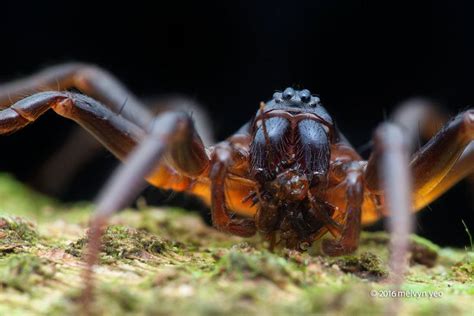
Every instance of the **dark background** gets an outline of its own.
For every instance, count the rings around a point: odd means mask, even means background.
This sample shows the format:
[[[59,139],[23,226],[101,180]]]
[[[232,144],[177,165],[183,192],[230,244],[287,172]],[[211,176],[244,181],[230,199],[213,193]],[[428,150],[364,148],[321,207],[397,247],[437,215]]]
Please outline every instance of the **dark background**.
[[[270,98],[274,91],[288,86],[305,87],[318,94],[343,131],[356,147],[366,144],[373,130],[398,103],[412,96],[426,96],[441,104],[454,114],[472,104],[474,97],[472,89],[474,68],[473,5],[452,1],[415,1],[404,3],[397,1],[334,1],[290,1],[232,2],[226,1],[188,2],[171,1],[147,5],[134,2],[107,5],[87,2],[3,1],[0,7],[0,82],[15,79],[50,65],[68,61],[84,61],[94,63],[111,71],[139,96],[145,96],[173,93],[185,94],[200,102],[210,113],[218,138],[222,139],[234,131],[254,114],[259,102]],[[11,172],[24,181],[29,181],[41,165],[66,138],[73,124],[50,113],[35,124],[14,135],[0,138],[1,153],[0,170]],[[464,182],[460,184],[417,216],[417,232],[441,244],[464,246],[469,243],[461,222],[461,218],[474,231],[472,192]],[[61,197],[66,200],[92,199],[117,162],[110,154],[104,154],[86,165]],[[158,202],[189,204],[198,208],[186,198],[169,199],[169,194],[152,190],[147,195],[155,195]]]

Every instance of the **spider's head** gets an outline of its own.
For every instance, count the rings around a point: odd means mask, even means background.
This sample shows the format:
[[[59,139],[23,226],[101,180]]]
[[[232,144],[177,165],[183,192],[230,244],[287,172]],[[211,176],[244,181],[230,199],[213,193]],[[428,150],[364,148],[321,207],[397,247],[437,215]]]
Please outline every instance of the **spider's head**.
[[[258,212],[259,219],[257,225],[259,231],[268,233],[279,230],[281,239],[285,241],[287,247],[296,248],[299,243],[307,239],[322,228],[322,223],[306,220],[313,217],[307,214],[310,207],[310,199],[314,192],[321,192],[327,185],[331,153],[331,145],[336,139],[336,130],[331,117],[321,104],[319,97],[311,94],[308,90],[295,90],[290,87],[281,92],[276,92],[271,100],[261,105],[252,125],[252,142],[250,148],[251,172],[259,187],[259,196],[260,208]]]
[[[292,88],[287,88],[282,92],[276,92],[271,100],[265,103],[262,102],[253,123],[252,129],[253,139],[250,150],[251,163],[255,179],[262,185],[272,181],[280,185],[283,191],[304,179],[309,183],[309,188],[324,182],[329,168],[330,150],[330,144],[335,140],[335,127],[331,117],[321,104],[319,97],[311,94],[309,90],[296,90]],[[295,198],[302,196],[295,190],[290,190],[287,195]]]

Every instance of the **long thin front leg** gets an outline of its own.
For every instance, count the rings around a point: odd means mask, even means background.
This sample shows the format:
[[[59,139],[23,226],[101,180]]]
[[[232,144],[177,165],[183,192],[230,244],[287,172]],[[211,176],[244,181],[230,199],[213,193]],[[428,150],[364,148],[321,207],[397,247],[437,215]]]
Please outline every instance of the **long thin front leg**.
[[[84,294],[86,306],[90,301],[92,290],[92,267],[97,259],[102,230],[108,216],[128,204],[135,195],[142,189],[145,176],[152,184],[158,172],[162,176],[163,166],[156,165],[166,154],[166,159],[163,163],[166,168],[173,168],[181,172],[186,176],[198,176],[207,170],[209,162],[204,146],[193,126],[192,119],[185,113],[172,112],[163,114],[153,123],[151,133],[147,136],[147,130],[143,129],[107,108],[93,99],[83,95],[64,92],[42,92],[17,102],[8,108],[0,110],[0,134],[12,133],[22,128],[39,117],[45,112],[50,109],[61,115],[77,122],[91,133],[118,158],[124,159],[133,151],[128,164],[124,165],[113,178],[100,197],[90,231],[90,243],[87,257],[88,267],[85,274],[86,288]]]
[[[469,110],[458,115],[453,119],[420,150],[415,155],[410,165],[413,171],[414,178],[415,208],[417,211],[428,204],[458,181],[461,180],[461,176],[474,172],[474,165],[468,163],[473,160],[472,153],[468,150],[464,156],[463,154],[474,139],[474,110]]]
[[[457,183],[463,179],[469,177],[474,178],[474,142],[472,141],[466,148],[461,156],[447,174],[441,181],[429,194],[429,199],[424,203],[428,204],[434,200],[452,187]],[[421,203],[419,208],[423,207]],[[470,181],[472,182],[474,181],[474,179]]]
[[[76,122],[88,131],[110,151],[118,158],[122,160],[127,156],[146,135],[147,131],[113,112],[97,101],[84,95],[65,92],[42,92],[19,101],[8,108],[0,110],[0,135],[15,132],[37,119],[48,110],[52,109],[57,113]],[[159,167],[148,178],[149,182],[168,188],[167,182],[160,178],[167,178],[174,177],[185,185],[189,182],[189,178],[201,174],[208,167],[208,158],[201,140],[194,127],[186,130],[189,134],[178,141],[170,149],[166,157],[167,164]],[[185,189],[181,183],[175,183],[174,187]],[[191,118],[187,115],[190,126],[193,126]]]
[[[400,129],[393,125],[386,123],[377,129],[375,135],[375,148],[371,162],[377,165],[369,164],[367,168],[378,168],[379,180],[383,187],[384,197],[384,203],[387,213],[391,214],[389,221],[389,230],[391,234],[391,265],[395,275],[398,279],[398,283],[401,282],[406,264],[405,260],[408,249],[408,237],[412,230],[412,218],[411,214],[412,206],[412,186],[409,167],[409,162],[408,145]]]
[[[79,168],[89,161],[95,156],[105,149],[85,131],[81,128],[77,127],[66,141],[63,146],[56,151],[39,170],[34,179],[33,184],[43,192],[54,195],[57,195],[66,188],[68,182]],[[167,97],[155,98],[146,101],[154,115],[157,115],[172,111],[181,111],[187,113],[192,116],[197,133],[201,136],[203,143],[208,146],[214,143],[211,120],[201,106],[191,99],[179,96],[169,96]],[[53,177],[56,181],[49,181]],[[146,128],[144,125],[140,127]]]
[[[42,92],[19,101],[9,107],[0,111],[0,134],[7,134],[12,133],[24,127],[37,119],[48,110],[52,109],[57,113],[65,117],[75,121],[87,130],[93,135],[119,159],[123,159],[132,149],[145,135],[145,130],[122,117],[117,115],[95,100],[86,96],[78,94],[65,92]]]
[[[101,237],[108,218],[114,213],[128,205],[142,189],[145,177],[152,178],[158,165],[167,157],[171,164],[190,174],[201,172],[205,171],[209,163],[204,146],[196,139],[196,135],[191,118],[184,113],[171,112],[160,115],[155,121],[151,132],[127,159],[126,163],[118,169],[99,195],[96,208],[91,223],[89,234],[89,241],[86,258],[87,267],[84,272],[85,286],[83,296],[84,307],[88,312],[93,296],[93,266],[97,263],[99,254]]]
[[[372,168],[376,168],[379,178],[378,180],[382,187],[384,194],[384,205],[387,213],[391,214],[388,222],[388,226],[390,233],[390,263],[395,290],[399,290],[404,278],[404,273],[408,264],[407,259],[409,244],[409,236],[412,231],[412,201],[411,182],[409,164],[409,149],[408,142],[405,138],[400,128],[393,124],[385,123],[376,130],[374,140],[375,147],[368,166],[367,167],[367,173]],[[392,303],[388,305],[388,313],[395,316],[398,312],[400,303],[399,299],[395,299]]]
[[[420,150],[415,153],[410,164],[414,179],[413,188],[413,209],[418,210],[430,203],[435,198],[448,189],[464,176],[472,172],[474,168],[471,163],[473,154],[469,146],[474,138],[474,110],[469,110],[459,114],[451,120],[425,145]],[[375,167],[377,159],[377,151],[369,160],[366,174],[367,186],[372,192],[382,192],[382,188],[379,182],[379,177],[377,168]]]
[[[425,99],[410,99],[399,106],[392,116],[391,121],[401,127],[407,140],[409,141],[410,153],[415,149],[420,139],[425,140],[429,140],[439,132],[439,128],[447,122],[449,117],[440,107]],[[416,208],[419,210],[437,198],[458,182],[471,176],[470,183],[474,177],[474,144],[471,140],[470,146],[468,145],[461,156],[449,170],[445,177],[432,190],[423,200],[415,200],[418,204]],[[454,140],[455,143],[459,142]]]
[[[38,73],[28,77],[0,85],[0,108],[4,108],[15,102],[39,91],[56,90],[62,91],[68,89],[75,88],[93,98],[98,100],[113,112],[119,114],[138,126],[146,128],[150,123],[154,117],[146,107],[111,74],[97,66],[79,63],[69,63],[48,68]]]
[[[96,66],[80,63],[68,63],[47,68],[31,76],[0,85],[0,109],[8,106],[27,96],[46,90],[65,90],[75,88],[100,101],[109,110],[115,114],[123,117],[141,128],[146,129],[154,116],[148,108],[143,104],[112,75],[106,71]],[[44,192],[51,194],[57,194],[64,188],[68,181],[78,168],[92,158],[96,153],[100,152],[102,147],[93,139],[82,130],[77,128],[68,139],[65,145],[61,148],[41,167],[33,180],[34,184]],[[53,182],[48,180],[53,176],[57,180]]]

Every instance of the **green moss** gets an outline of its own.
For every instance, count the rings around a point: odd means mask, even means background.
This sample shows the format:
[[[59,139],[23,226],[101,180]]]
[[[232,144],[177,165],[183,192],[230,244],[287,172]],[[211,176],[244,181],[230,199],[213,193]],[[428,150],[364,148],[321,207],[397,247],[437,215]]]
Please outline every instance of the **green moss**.
[[[0,257],[8,253],[14,252],[18,252],[23,251],[25,247],[30,246],[36,243],[38,238],[35,226],[30,222],[21,218],[17,217],[0,217]]]
[[[251,247],[244,243],[233,247],[219,258],[216,264],[215,273],[216,277],[222,277],[229,278],[233,280],[259,280],[263,279],[268,280],[282,287],[288,283],[303,284],[303,275],[293,262],[289,261],[282,257],[264,250],[261,251]]]
[[[173,243],[161,239],[157,236],[144,231],[128,227],[117,225],[112,225],[107,227],[102,238],[102,260],[108,262],[120,259],[126,259],[151,260],[155,256],[176,248],[181,246],[177,243]],[[88,242],[88,237],[83,237],[70,244],[66,250],[67,253],[77,257],[81,257]]]
[[[451,267],[451,274],[453,278],[460,282],[473,284],[474,282],[474,252],[469,252],[463,259]]]
[[[35,286],[42,283],[45,279],[51,279],[54,275],[54,269],[46,260],[30,254],[20,254],[16,255],[11,255],[5,258],[0,259],[0,285],[3,287],[9,287],[20,291],[29,292],[33,291]]]
[[[375,315],[383,313],[394,300],[369,296],[370,290],[391,290],[389,279],[384,277],[388,269],[389,239],[386,233],[362,233],[359,250],[353,256],[337,258],[322,256],[315,247],[308,253],[278,249],[271,253],[258,238],[244,239],[223,234],[204,224],[197,215],[177,209],[145,208],[139,212],[129,210],[113,216],[105,233],[100,265],[96,267],[95,281],[96,287],[94,309],[97,315],[278,315],[348,314]],[[0,209],[10,214],[19,214],[25,218],[7,217],[1,223],[0,254],[0,315],[64,315],[79,314],[84,303],[79,299],[83,284],[81,277],[83,267],[82,256],[87,241],[85,237],[92,204],[70,206],[59,204],[32,192],[8,177],[0,177],[0,197],[3,186],[10,188],[6,202],[0,198]],[[407,272],[403,291],[440,291],[444,296],[440,299],[402,299],[401,314],[412,315],[452,314],[471,315],[474,308],[473,255],[463,249],[440,248],[426,240],[412,236],[412,263]]]
[[[372,253],[368,252],[365,252],[358,256],[345,256],[332,261],[332,263],[338,266],[341,271],[353,274],[365,279],[375,280],[379,280],[384,278],[388,276],[388,272],[386,267],[383,261],[379,257]]]
[[[411,264],[421,264],[432,268],[437,262],[439,255],[440,247],[426,239],[416,235],[410,235],[410,260]],[[387,261],[389,257],[389,246],[390,240],[389,235],[383,232],[363,232],[361,237],[359,250],[357,251],[360,253],[364,251],[376,251],[377,255],[385,261]]]
[[[413,263],[422,264],[431,267],[435,266],[437,260],[440,247],[426,239],[416,235],[411,235],[410,237],[411,243],[410,248],[411,256],[410,260],[413,265]]]

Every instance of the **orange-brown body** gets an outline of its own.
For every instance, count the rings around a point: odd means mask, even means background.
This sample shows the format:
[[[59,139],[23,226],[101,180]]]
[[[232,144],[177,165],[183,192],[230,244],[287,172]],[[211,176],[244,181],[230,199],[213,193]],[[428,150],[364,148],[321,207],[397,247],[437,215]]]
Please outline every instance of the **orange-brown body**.
[[[156,187],[177,191],[184,191],[199,197],[209,206],[211,205],[211,184],[209,176],[209,170],[198,178],[192,179],[182,175],[167,165],[161,165],[147,180]],[[227,199],[227,205],[228,209],[240,215],[250,217],[254,216],[257,210],[258,205],[253,205],[250,200],[245,201],[258,184],[250,179],[248,162],[243,161],[236,169],[229,170],[225,191]],[[325,196],[326,201],[337,207],[337,212],[333,215],[334,219],[341,223],[344,216],[346,201],[346,187],[341,178],[334,174],[330,174],[330,180]],[[362,224],[369,225],[381,218],[383,213],[379,202],[380,196],[366,191],[362,209]],[[337,144],[331,147],[331,164],[338,160],[353,161],[362,161],[362,159],[354,149],[346,144]],[[228,141],[236,143],[248,151],[251,141],[250,137],[232,136]],[[213,148],[208,149],[212,152]]]

